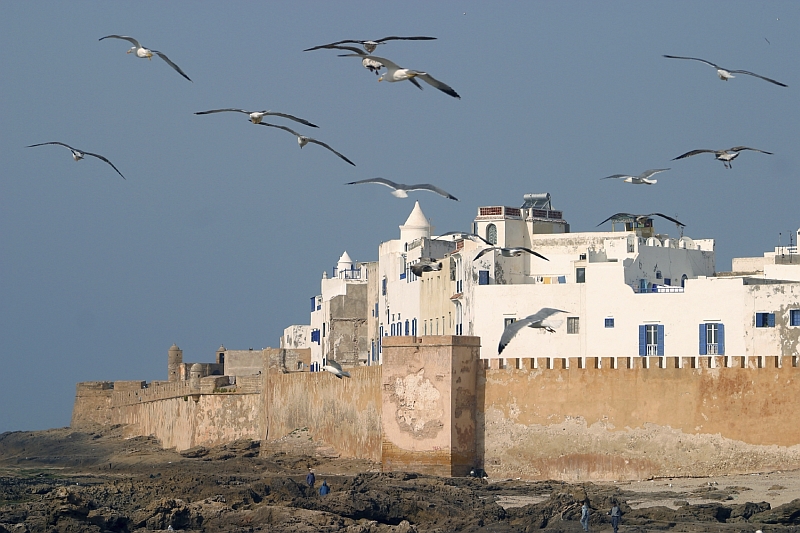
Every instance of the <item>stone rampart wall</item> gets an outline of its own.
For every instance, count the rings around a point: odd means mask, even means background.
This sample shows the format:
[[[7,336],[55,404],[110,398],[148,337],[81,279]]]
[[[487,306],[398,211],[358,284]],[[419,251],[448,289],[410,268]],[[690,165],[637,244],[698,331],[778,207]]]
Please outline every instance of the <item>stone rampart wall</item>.
[[[281,373],[273,371],[269,373],[264,397],[269,418],[267,440],[276,440],[287,435],[296,429],[307,427],[313,437],[330,445],[343,457],[357,457],[379,462],[381,457],[381,366],[348,368],[352,377],[340,379],[327,372],[305,372]]]
[[[489,360],[479,374],[479,422],[482,418],[478,449],[483,451],[483,463],[490,476],[573,480],[645,479],[652,476],[698,476],[742,472],[800,468],[800,425],[796,424],[796,406],[800,399],[800,372],[796,357],[685,357],[644,358],[529,359]]]
[[[112,403],[113,383],[107,381],[79,382],[76,387],[76,396],[70,425],[74,428],[87,428],[93,425],[99,425],[106,426],[111,425],[112,411],[111,407]]]

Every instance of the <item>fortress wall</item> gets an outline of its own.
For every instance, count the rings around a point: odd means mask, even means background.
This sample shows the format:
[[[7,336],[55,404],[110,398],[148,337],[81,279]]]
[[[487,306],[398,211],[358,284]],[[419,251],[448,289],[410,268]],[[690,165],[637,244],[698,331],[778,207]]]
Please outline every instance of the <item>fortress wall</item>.
[[[151,383],[149,387],[143,388],[146,382],[115,382],[113,386],[112,401],[112,406],[117,407],[127,405],[131,405],[158,400],[185,396],[191,392],[188,381],[163,382]],[[130,384],[139,384],[138,388]],[[125,385],[120,387],[120,383]]]
[[[278,440],[296,429],[307,427],[313,437],[332,446],[344,457],[354,457],[380,461],[381,455],[381,366],[348,368],[352,378],[338,378],[327,372],[295,372],[289,373],[269,372],[264,397],[266,404],[264,411],[269,415],[267,440]]]
[[[152,435],[160,440],[164,448],[175,448],[179,451],[199,445],[212,446],[240,439],[261,440],[264,434],[264,420],[261,395],[255,394],[222,394],[198,395],[200,394],[120,406],[114,409],[114,423],[126,424],[125,436]]]
[[[112,382],[103,381],[79,382],[76,387],[76,396],[70,426],[77,429],[85,429],[95,425],[101,425],[106,426],[111,425],[112,410],[111,410],[113,387]]]
[[[478,419],[483,428],[478,431],[478,450],[483,452],[483,465],[491,477],[521,477],[531,479],[593,480],[644,479],[653,476],[702,476],[728,473],[800,468],[800,425],[796,424],[796,406],[800,399],[800,373],[796,357],[657,357],[649,358],[617,358],[599,358],[546,360],[517,359],[488,361],[478,376]]]

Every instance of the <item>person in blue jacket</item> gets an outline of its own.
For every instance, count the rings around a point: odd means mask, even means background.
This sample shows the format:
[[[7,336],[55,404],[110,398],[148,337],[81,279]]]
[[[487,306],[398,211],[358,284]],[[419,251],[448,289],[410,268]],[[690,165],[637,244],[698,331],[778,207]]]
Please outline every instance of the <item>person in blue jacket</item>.
[[[313,469],[309,469],[309,473],[306,477],[306,482],[309,487],[313,490],[315,482],[315,475],[313,471]]]
[[[323,496],[327,495],[330,491],[330,488],[325,480],[323,480],[322,484],[319,490],[319,495]]]

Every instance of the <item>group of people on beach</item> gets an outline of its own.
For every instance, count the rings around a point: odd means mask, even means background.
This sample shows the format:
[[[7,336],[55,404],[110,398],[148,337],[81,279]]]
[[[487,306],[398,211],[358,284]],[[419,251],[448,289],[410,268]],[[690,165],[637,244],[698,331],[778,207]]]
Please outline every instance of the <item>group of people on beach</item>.
[[[616,501],[612,499],[612,508],[608,513],[611,518],[611,522],[614,533],[618,533],[618,529],[622,513]],[[589,532],[590,507],[590,503],[587,497],[584,502],[581,508],[581,515],[580,522],[585,532]]]
[[[313,494],[316,478],[313,469],[309,468],[309,472],[306,478],[306,482]],[[321,496],[329,495],[330,489],[325,479],[322,483],[318,491]]]

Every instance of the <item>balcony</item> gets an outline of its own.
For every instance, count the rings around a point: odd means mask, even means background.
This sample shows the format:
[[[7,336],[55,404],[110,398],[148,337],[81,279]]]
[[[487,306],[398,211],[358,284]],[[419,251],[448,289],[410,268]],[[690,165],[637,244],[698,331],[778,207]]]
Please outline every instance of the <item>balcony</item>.
[[[347,279],[362,279],[362,273],[361,269],[352,269],[339,271],[337,267],[334,267],[332,272],[332,278]],[[363,279],[366,279],[366,271],[363,277]]]

